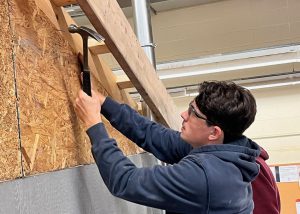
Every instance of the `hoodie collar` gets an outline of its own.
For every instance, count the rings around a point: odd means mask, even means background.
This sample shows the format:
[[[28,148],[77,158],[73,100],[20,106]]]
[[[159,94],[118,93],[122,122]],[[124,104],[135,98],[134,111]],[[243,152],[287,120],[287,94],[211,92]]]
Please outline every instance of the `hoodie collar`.
[[[201,152],[202,153],[218,151],[228,151],[244,153],[252,156],[257,157],[259,156],[261,151],[259,146],[253,141],[244,136],[241,137],[229,143],[223,144],[206,145],[196,148],[193,149],[189,154]]]

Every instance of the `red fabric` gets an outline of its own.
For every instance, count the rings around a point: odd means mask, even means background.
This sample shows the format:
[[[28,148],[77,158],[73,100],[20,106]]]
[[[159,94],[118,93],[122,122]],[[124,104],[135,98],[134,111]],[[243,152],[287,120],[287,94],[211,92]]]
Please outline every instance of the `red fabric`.
[[[260,156],[256,159],[256,161],[260,166],[260,172],[256,179],[252,182],[254,206],[254,214],[279,214],[280,212],[280,198],[278,189],[275,180],[271,171],[269,167],[265,162],[269,157],[266,151],[262,148],[261,147],[261,152]]]

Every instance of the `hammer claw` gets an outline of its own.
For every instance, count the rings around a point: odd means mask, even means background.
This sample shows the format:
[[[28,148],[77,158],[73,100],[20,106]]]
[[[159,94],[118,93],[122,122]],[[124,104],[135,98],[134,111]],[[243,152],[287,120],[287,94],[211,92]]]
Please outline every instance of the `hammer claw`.
[[[81,26],[80,28],[85,31],[88,32],[89,36],[90,36],[99,42],[106,40],[104,38],[104,37],[99,34],[91,29],[87,28],[88,27]]]

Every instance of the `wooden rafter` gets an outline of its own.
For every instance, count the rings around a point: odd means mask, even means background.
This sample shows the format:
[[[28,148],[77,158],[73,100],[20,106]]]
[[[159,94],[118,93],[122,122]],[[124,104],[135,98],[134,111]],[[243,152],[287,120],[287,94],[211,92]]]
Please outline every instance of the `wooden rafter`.
[[[80,6],[98,32],[106,38],[105,43],[135,87],[155,115],[159,119],[172,128],[178,129],[180,125],[180,118],[177,113],[175,104],[170,96],[167,92],[163,84],[160,80],[153,67],[140,45],[126,18],[116,0],[77,0]]]

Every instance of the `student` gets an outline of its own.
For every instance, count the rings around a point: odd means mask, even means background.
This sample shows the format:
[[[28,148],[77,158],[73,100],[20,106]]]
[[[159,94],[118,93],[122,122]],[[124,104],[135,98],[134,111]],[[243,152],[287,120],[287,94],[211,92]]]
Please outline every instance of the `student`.
[[[255,99],[249,91],[231,82],[223,82],[214,81],[200,83],[199,94],[181,115],[183,119],[181,133],[164,127],[146,118],[141,116],[128,106],[123,104],[119,104],[110,98],[96,92],[92,90],[92,97],[87,96],[81,89],[75,103],[75,109],[79,118],[84,122],[87,128],[87,132],[92,144],[92,152],[100,173],[106,185],[112,194],[123,199],[140,204],[165,210],[169,213],[184,213],[188,214],[201,213],[240,213],[247,214],[252,213],[254,207],[251,183],[259,173],[259,167],[254,160],[260,155],[260,147],[255,143],[242,134],[253,123],[256,113],[256,106]],[[109,137],[100,116],[100,111],[110,122],[114,127],[143,149],[153,154],[159,159],[170,164],[166,166],[157,165],[149,168],[137,168],[118,148],[115,140]]]

